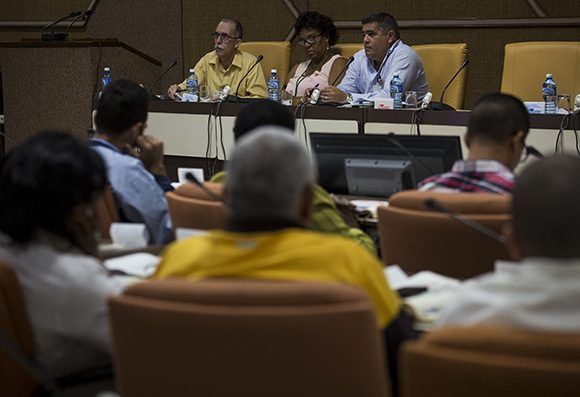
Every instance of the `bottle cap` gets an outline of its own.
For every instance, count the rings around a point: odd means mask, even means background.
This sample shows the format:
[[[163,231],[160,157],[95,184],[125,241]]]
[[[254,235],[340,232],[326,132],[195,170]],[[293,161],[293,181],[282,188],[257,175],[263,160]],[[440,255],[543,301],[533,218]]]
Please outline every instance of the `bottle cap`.
[[[107,72],[111,71],[110,70],[110,68],[108,67],[104,67],[104,71]]]
[[[277,69],[271,69],[271,73],[277,73]]]
[[[190,73],[194,73],[194,69],[189,69],[189,73],[192,74]]]
[[[547,73],[546,76],[546,78],[553,78],[553,75],[551,73]]]

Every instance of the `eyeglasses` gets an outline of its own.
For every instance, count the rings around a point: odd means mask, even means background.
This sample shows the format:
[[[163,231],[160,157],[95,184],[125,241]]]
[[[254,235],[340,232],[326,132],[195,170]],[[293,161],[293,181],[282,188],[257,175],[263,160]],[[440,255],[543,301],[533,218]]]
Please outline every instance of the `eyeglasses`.
[[[541,152],[534,147],[533,146],[529,146],[524,143],[524,146],[521,153],[520,158],[520,162],[525,162],[528,158],[530,155],[539,159],[541,159],[545,157]]]
[[[315,44],[317,38],[323,34],[321,33],[314,35],[309,37],[305,39],[299,39],[297,42],[298,45],[302,47],[311,46]]]
[[[229,36],[229,35],[225,33],[213,32],[211,35],[212,39],[216,42],[219,38],[222,42],[227,42],[233,39],[240,39],[240,37]]]

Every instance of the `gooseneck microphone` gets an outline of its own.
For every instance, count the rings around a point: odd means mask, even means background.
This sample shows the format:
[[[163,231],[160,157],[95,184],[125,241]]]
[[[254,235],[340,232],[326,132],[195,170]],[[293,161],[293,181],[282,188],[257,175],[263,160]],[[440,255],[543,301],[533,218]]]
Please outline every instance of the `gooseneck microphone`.
[[[455,110],[454,108],[449,105],[448,105],[443,102],[444,98],[444,96],[448,88],[451,84],[456,78],[459,74],[469,63],[469,59],[465,58],[459,68],[444,88],[441,94],[440,101],[437,103],[433,103],[432,105],[432,109],[435,110]]]
[[[55,25],[62,21],[82,15],[81,11],[76,11],[64,16],[59,18],[51,22],[44,27],[41,32],[41,37],[43,42],[63,41],[67,38],[66,33],[55,33],[54,30]],[[52,27],[51,32],[47,34],[46,30]]]
[[[413,162],[421,166],[428,174],[427,176],[430,176],[435,174],[432,170],[406,148],[400,142],[396,137],[396,136],[393,132],[389,132],[387,135],[387,139],[396,146],[408,156],[410,157]]]
[[[150,91],[150,95],[154,98],[153,91],[155,87],[165,74],[170,70],[177,65],[177,60],[173,60],[172,62],[162,73],[155,81],[152,85]]]
[[[343,75],[349,67],[350,65],[354,60],[354,56],[351,56],[348,60],[346,65],[345,66],[340,72],[334,80],[331,85],[331,86],[335,86],[336,82],[337,82],[341,75]]]
[[[253,69],[253,68],[257,66],[257,64],[263,60],[264,56],[260,54],[260,55],[257,56],[256,60],[249,70],[246,73],[240,80],[237,86],[235,93],[235,97],[238,98],[238,95],[241,84],[243,81],[249,74]]]
[[[429,198],[424,201],[425,207],[430,210],[440,212],[449,215],[453,219],[458,222],[465,225],[494,240],[502,244],[506,244],[506,238],[493,230],[454,211],[443,205],[435,199]]]
[[[193,173],[188,172],[184,175],[188,181],[192,182],[202,189],[205,193],[213,199],[213,200],[218,201],[224,203],[227,207],[227,204],[223,197],[220,196],[206,187],[202,182],[197,179]]]

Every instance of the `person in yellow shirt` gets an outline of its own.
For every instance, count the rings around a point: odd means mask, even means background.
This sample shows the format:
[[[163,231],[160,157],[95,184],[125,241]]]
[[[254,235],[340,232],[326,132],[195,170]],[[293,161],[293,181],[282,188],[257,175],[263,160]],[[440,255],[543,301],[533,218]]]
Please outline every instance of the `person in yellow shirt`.
[[[154,278],[181,277],[196,280],[211,278],[233,278],[312,281],[347,284],[359,287],[366,292],[374,306],[378,328],[384,330],[392,379],[401,332],[401,314],[399,297],[390,287],[377,258],[351,240],[307,230],[306,226],[311,215],[315,173],[309,154],[299,141],[280,127],[264,126],[240,139],[233,152],[226,178],[225,197],[229,210],[227,226],[225,231],[211,231],[208,235],[189,238],[170,245],[163,254]]]
[[[212,36],[214,43],[214,50],[201,58],[194,68],[200,87],[205,86],[210,95],[221,92],[226,85],[230,86],[232,95],[235,94],[238,84],[240,84],[238,95],[242,97],[265,98],[267,94],[266,83],[262,67],[259,63],[250,71],[257,58],[253,55],[238,49],[243,37],[243,28],[240,22],[231,18],[221,19]],[[174,84],[170,86],[167,93],[170,98],[175,99],[176,92],[186,90],[186,80],[179,84]],[[250,70],[248,76],[244,77]]]
[[[314,187],[313,210],[309,225],[311,230],[339,235],[353,240],[373,254],[377,256],[377,249],[371,237],[361,230],[358,224],[348,224],[339,209],[333,197],[323,188],[315,183]],[[264,99],[254,101],[240,110],[236,118],[233,131],[235,142],[258,127],[266,125],[274,125],[288,128],[287,132],[292,133],[295,122],[294,118],[288,107],[276,102]],[[216,183],[224,183],[226,176],[226,171],[220,171],[212,176],[210,181]]]

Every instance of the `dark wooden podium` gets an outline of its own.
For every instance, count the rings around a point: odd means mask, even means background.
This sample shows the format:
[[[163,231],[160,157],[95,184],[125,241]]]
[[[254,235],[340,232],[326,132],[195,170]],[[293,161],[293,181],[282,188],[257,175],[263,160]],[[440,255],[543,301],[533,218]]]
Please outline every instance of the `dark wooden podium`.
[[[83,137],[92,124],[91,115],[94,95],[101,89],[100,77],[105,66],[110,67],[114,79],[127,78],[142,84],[148,89],[162,71],[161,62],[126,44],[115,39],[90,39],[79,41],[71,41],[59,43],[43,43],[39,41],[26,41],[11,43],[0,43],[0,71],[2,82],[5,121],[4,133],[19,142],[44,129],[56,129],[68,131]],[[4,142],[7,151],[15,144],[6,138]]]

